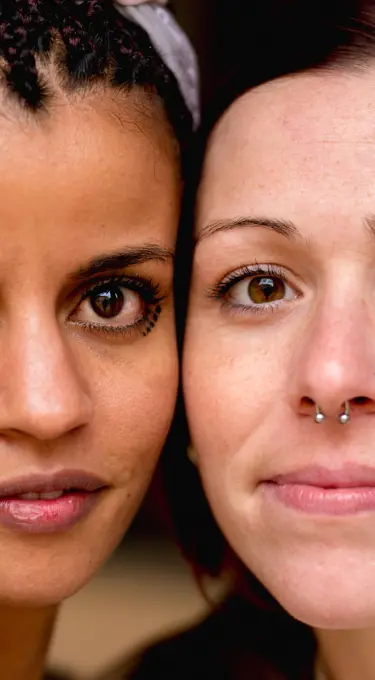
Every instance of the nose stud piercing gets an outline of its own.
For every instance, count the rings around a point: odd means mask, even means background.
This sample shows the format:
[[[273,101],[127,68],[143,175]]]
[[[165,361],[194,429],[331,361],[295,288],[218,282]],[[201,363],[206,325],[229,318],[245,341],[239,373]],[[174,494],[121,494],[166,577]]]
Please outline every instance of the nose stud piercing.
[[[347,424],[350,420],[350,406],[348,401],[344,401],[344,411],[338,415],[338,420],[342,425]],[[327,419],[325,415],[318,404],[316,404],[315,409],[315,421],[318,425],[322,423]]]

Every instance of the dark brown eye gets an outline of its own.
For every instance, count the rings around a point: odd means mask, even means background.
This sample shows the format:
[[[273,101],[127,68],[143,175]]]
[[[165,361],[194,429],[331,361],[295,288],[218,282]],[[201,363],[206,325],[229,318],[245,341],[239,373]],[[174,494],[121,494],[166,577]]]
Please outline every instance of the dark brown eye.
[[[93,311],[100,317],[104,319],[110,319],[119,315],[124,308],[125,300],[124,294],[119,286],[106,286],[106,287],[100,288],[94,291],[90,295],[90,300]]]
[[[122,284],[106,282],[91,289],[75,310],[71,318],[80,323],[87,323],[100,326],[115,327],[130,327],[144,319],[148,308],[140,293]]]
[[[275,277],[262,276],[260,277],[255,277],[248,283],[248,294],[251,301],[255,304],[264,304],[284,299],[286,292],[286,287],[284,282],[282,279]]]

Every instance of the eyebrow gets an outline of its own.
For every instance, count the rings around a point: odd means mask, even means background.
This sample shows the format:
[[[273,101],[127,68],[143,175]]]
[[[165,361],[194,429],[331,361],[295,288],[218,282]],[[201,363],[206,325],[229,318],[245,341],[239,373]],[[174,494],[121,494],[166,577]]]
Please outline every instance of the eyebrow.
[[[124,269],[128,267],[145,263],[151,261],[155,261],[167,263],[173,263],[174,259],[174,254],[171,250],[155,245],[150,244],[136,247],[130,247],[126,248],[120,252],[114,253],[104,254],[90,261],[87,266],[81,268],[70,277],[72,279],[82,281],[95,275],[106,271]]]
[[[288,220],[277,219],[261,217],[253,217],[245,216],[232,219],[224,220],[219,220],[205,226],[195,240],[195,246],[201,241],[219,232],[224,232],[239,228],[263,227],[281,235],[289,240],[293,240],[297,238],[303,238],[297,226]],[[369,214],[363,218],[363,224],[370,235],[375,241],[375,214]]]
[[[276,219],[261,217],[251,217],[248,216],[225,220],[219,220],[205,226],[201,231],[196,240],[197,243],[219,232],[233,230],[231,229],[254,227],[263,227],[273,231],[285,237],[290,240],[294,239],[300,235],[297,227],[291,221],[287,220]]]

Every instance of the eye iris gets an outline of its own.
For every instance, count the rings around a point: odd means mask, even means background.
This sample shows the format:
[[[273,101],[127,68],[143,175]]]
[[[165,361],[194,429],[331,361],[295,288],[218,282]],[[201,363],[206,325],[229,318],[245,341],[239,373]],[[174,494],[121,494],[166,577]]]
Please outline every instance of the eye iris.
[[[249,284],[248,291],[249,296],[253,303],[258,304],[262,304],[283,299],[285,295],[285,285],[282,279],[267,277],[254,277]]]
[[[119,315],[123,309],[125,301],[123,293],[119,287],[113,288],[106,287],[108,288],[103,288],[92,293],[90,300],[93,311],[99,316],[107,319],[115,317]]]

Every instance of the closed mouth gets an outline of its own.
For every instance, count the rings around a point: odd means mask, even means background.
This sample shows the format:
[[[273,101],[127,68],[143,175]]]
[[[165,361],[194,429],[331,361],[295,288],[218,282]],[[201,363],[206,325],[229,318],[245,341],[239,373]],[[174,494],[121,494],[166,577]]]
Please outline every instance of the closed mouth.
[[[49,500],[57,500],[65,495],[70,495],[80,493],[93,493],[108,487],[108,485],[105,481],[90,473],[84,471],[74,470],[63,470],[49,475],[41,474],[35,474],[7,481],[0,484],[0,501],[15,498],[26,501]]]

